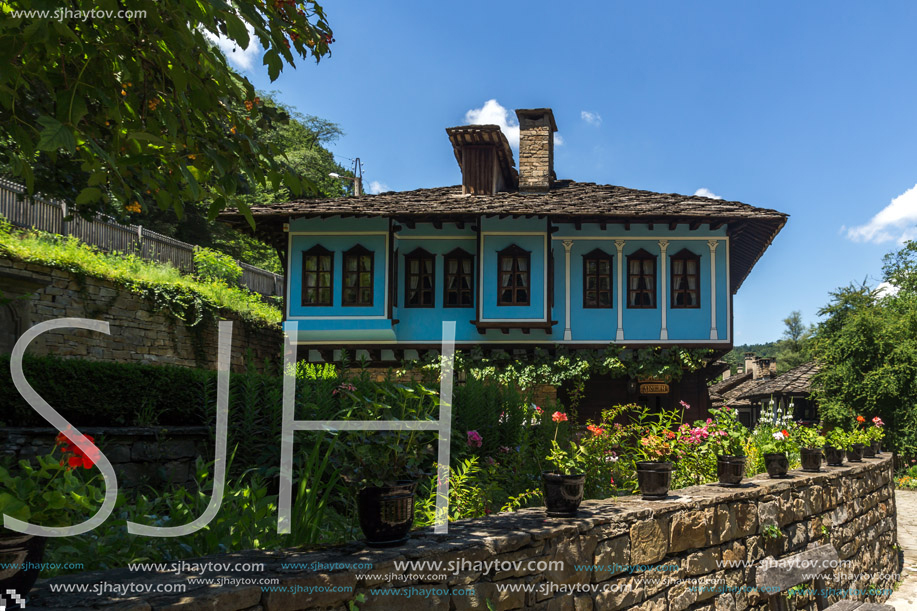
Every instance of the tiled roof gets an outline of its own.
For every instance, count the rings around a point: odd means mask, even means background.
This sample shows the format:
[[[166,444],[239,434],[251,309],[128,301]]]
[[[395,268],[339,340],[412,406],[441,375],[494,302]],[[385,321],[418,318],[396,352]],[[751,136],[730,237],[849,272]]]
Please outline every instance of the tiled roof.
[[[329,199],[304,199],[252,207],[251,211],[258,225],[257,233],[283,249],[287,241],[280,226],[292,218],[314,216],[381,216],[410,221],[472,220],[479,215],[527,215],[546,216],[558,222],[604,222],[625,224],[625,229],[632,223],[722,223],[727,225],[730,238],[732,289],[736,291],[755,263],[785,223],[788,215],[769,209],[759,208],[739,202],[669,193],[665,194],[616,186],[558,180],[548,192],[501,192],[494,195],[463,196],[461,186],[425,189]],[[244,230],[249,226],[237,210],[225,210],[219,218]]]
[[[752,371],[742,374],[738,374],[716,384],[712,385],[708,388],[708,392],[711,402],[714,407],[719,407],[725,405],[732,407],[737,407],[750,406],[751,402],[747,399],[739,398],[742,394],[756,385],[761,381],[754,380]]]
[[[817,364],[813,361],[799,366],[773,378],[762,380],[755,386],[746,390],[741,397],[745,399],[752,400],[773,395],[796,396],[808,396],[811,391],[811,378],[818,370]]]

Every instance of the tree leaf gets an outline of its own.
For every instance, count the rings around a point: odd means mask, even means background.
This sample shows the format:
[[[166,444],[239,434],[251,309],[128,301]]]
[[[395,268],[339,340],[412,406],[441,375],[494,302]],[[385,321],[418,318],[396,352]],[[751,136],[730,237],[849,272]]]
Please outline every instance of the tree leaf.
[[[38,144],[38,149],[44,151],[56,151],[62,148],[71,153],[75,152],[76,142],[74,136],[71,130],[55,118],[46,115],[39,117],[37,121],[43,128],[40,133],[40,138]]]

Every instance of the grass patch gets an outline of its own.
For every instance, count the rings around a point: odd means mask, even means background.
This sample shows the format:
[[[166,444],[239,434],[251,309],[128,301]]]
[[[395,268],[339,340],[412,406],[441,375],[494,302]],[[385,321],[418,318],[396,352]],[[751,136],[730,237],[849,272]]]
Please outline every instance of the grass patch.
[[[184,275],[175,267],[146,260],[133,254],[105,253],[76,239],[38,231],[20,231],[15,229],[0,215],[0,255],[24,261],[44,264],[80,275],[110,280],[132,292],[152,298],[162,307],[166,307],[189,324],[195,324],[208,312],[215,315],[219,310],[228,310],[236,313],[241,319],[261,325],[277,326],[282,318],[280,309],[263,301],[260,296],[240,287],[232,286],[218,279],[201,279],[191,275]]]

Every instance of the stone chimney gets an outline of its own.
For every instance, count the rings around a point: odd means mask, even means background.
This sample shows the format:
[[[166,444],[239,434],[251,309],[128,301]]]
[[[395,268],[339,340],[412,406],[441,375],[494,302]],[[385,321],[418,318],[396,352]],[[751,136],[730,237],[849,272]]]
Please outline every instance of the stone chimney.
[[[757,378],[756,370],[754,365],[756,358],[755,352],[745,352],[744,355],[744,372],[752,372],[754,378]]]
[[[727,369],[723,371],[722,376],[722,381],[724,381],[728,380],[731,376],[731,369]]]
[[[554,153],[554,133],[557,129],[552,110],[548,108],[539,109],[519,109],[515,111],[519,122],[520,130],[519,161],[519,191],[549,191],[555,178],[553,165]]]
[[[753,379],[758,379],[766,377],[772,377],[776,375],[776,359],[771,357],[763,357],[756,359]]]

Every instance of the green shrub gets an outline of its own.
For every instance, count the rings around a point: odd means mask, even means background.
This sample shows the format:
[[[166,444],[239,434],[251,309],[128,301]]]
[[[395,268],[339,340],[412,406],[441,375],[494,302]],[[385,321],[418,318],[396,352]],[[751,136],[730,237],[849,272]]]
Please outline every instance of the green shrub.
[[[229,285],[235,285],[241,277],[243,272],[242,268],[232,257],[211,249],[202,247],[195,247],[193,256],[196,273],[201,279],[211,281],[215,280],[222,281]]]

